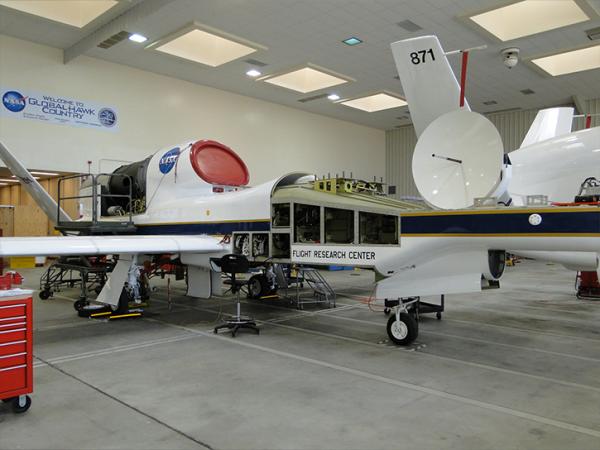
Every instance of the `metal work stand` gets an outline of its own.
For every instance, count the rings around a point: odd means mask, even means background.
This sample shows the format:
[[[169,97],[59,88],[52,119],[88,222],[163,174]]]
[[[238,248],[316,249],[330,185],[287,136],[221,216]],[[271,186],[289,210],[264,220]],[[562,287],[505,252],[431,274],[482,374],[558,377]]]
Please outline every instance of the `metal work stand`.
[[[435,313],[437,320],[441,320],[442,316],[442,312],[444,312],[445,302],[445,296],[446,295],[442,294],[440,304],[435,304],[421,301],[417,302],[417,314],[420,315],[420,314]]]

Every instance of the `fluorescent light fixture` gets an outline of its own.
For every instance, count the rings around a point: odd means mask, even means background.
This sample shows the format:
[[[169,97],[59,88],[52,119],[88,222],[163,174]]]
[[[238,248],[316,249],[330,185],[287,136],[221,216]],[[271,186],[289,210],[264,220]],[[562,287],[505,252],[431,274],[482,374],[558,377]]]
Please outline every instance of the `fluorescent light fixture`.
[[[502,42],[547,31],[590,20],[590,16],[582,9],[576,0],[523,0],[504,6],[466,17]]]
[[[1,0],[0,5],[4,6],[47,19],[80,28],[86,25],[119,3],[114,0]]]
[[[14,183],[18,183],[19,181],[15,179],[8,179],[2,178],[1,177],[0,182],[7,182]]]
[[[17,178],[14,174],[13,176],[12,174],[11,179],[15,179]],[[33,176],[34,179],[40,179],[40,177],[38,176]],[[12,180],[10,181],[14,181],[16,180]]]
[[[34,171],[30,171],[30,173],[34,175],[49,176],[57,176],[60,174],[58,173],[52,172]]]
[[[343,105],[369,112],[374,112],[394,108],[401,107],[407,105],[407,102],[401,98],[384,92],[375,94],[357,98],[342,102]]]
[[[336,101],[340,99],[340,96],[336,94],[331,94],[327,96],[328,99],[332,101]]]
[[[265,47],[199,24],[194,23],[181,30],[159,41],[151,46],[154,50],[212,67],[216,67],[245,56]]]
[[[146,41],[147,41],[147,37],[137,33],[133,33],[127,38],[130,40],[137,43],[142,43]]]
[[[345,44],[350,46],[354,46],[362,43],[364,42],[360,39],[356,37],[351,37],[341,41]]]
[[[263,74],[259,71],[255,69],[251,69],[246,72],[246,74],[247,76],[252,77],[257,77]]]
[[[584,48],[554,54],[542,57],[531,59],[531,63],[538,67],[551,76],[558,76],[578,72],[600,68],[600,43],[596,45]]]
[[[324,89],[351,81],[351,79],[325,70],[314,66],[307,65],[307,66],[288,72],[263,78],[262,81],[299,92],[306,93]]]

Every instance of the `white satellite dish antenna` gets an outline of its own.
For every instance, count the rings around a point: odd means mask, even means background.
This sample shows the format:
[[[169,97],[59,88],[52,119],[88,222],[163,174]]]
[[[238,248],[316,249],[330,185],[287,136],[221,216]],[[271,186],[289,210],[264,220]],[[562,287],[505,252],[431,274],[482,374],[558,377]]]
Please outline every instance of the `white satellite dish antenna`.
[[[475,198],[488,196],[495,191],[501,180],[501,173],[503,165],[503,147],[502,140],[495,126],[486,118],[480,114],[465,110],[456,110],[444,114],[429,124],[419,138],[413,155],[412,166],[414,180],[421,195],[432,206],[444,209],[457,209],[472,206]]]

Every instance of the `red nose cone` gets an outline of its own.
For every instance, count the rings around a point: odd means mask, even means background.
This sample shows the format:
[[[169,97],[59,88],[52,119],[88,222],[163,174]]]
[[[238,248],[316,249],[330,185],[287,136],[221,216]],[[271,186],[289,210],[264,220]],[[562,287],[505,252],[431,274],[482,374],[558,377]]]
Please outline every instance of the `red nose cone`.
[[[249,178],[248,170],[245,164],[237,154],[228,147],[215,141],[208,140],[204,140],[194,143],[190,152],[190,158],[192,166],[197,175],[207,182],[213,184],[232,186],[242,186],[247,185]]]

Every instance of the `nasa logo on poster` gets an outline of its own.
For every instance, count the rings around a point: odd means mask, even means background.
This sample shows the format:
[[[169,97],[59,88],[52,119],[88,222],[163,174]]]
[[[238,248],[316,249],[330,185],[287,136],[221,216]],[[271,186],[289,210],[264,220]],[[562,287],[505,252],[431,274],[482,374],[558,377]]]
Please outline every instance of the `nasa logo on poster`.
[[[13,113],[20,112],[25,109],[26,103],[26,99],[23,95],[16,91],[6,91],[3,95],[2,100],[4,107]]]
[[[106,127],[112,127],[116,124],[117,118],[115,111],[109,108],[101,108],[98,114],[98,118],[101,124]]]
[[[180,149],[181,148],[177,147],[170,150],[163,155],[159,161],[159,169],[161,173],[166,174],[172,170],[176,163],[180,153]]]

